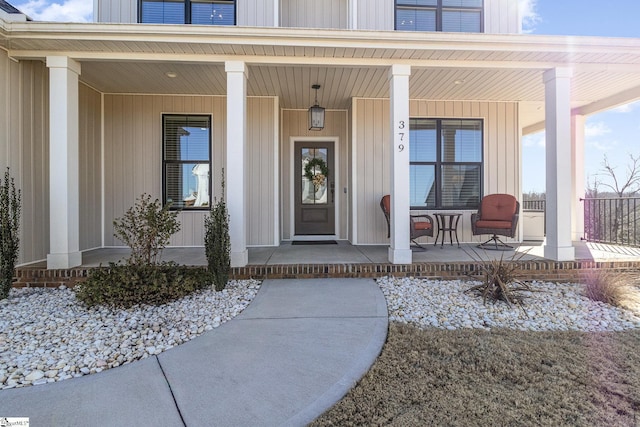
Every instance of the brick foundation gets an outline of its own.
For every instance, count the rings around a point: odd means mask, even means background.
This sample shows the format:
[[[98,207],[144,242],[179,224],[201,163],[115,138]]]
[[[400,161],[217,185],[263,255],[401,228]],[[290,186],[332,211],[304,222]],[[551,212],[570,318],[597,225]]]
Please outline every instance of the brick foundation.
[[[386,276],[407,277],[419,277],[443,279],[459,279],[480,274],[483,266],[477,262],[457,262],[455,263],[416,263],[409,265],[397,265],[385,263],[377,264],[310,264],[288,265],[257,265],[231,269],[231,279],[291,279],[314,278],[373,278]],[[609,261],[605,262],[583,261],[559,262],[541,260],[543,261],[520,261],[520,279],[565,282],[577,282],[588,270],[601,269],[622,272],[640,273],[640,261]],[[84,281],[95,267],[79,267],[70,269],[50,270],[43,268],[18,267],[14,287],[57,287],[61,285],[72,287],[77,283]]]

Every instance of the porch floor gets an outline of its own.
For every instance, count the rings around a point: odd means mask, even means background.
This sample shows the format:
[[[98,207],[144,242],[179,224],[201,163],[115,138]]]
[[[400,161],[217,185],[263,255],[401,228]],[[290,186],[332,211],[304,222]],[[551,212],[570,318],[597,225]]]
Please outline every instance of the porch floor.
[[[338,241],[337,245],[293,245],[286,240],[278,247],[249,247],[249,266],[324,264],[388,264],[388,245],[352,245],[346,241]],[[478,249],[474,244],[465,243],[459,246],[446,244],[441,249],[441,245],[425,244],[425,251],[413,248],[413,263],[456,263],[503,258],[508,261],[517,253],[522,253],[522,260],[543,261],[544,246],[542,242],[526,242],[516,247],[516,251],[498,251]],[[594,261],[598,262],[615,261],[640,261],[640,248],[635,248],[603,244],[582,242],[574,242],[577,261]],[[164,250],[162,260],[173,261],[183,265],[202,266],[208,264],[203,247],[186,247],[184,248],[168,248]],[[129,248],[100,248],[84,252],[82,267],[94,267],[124,260],[129,254]],[[46,268],[46,262],[28,265],[24,267]]]

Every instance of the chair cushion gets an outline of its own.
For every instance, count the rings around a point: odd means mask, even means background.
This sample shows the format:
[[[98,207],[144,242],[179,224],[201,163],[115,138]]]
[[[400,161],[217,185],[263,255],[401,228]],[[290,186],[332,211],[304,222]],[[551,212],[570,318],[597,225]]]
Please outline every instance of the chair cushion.
[[[516,199],[512,195],[504,194],[493,194],[484,197],[481,204],[481,221],[509,221],[509,226],[504,228],[511,228],[510,224],[513,216],[516,212],[517,203]]]
[[[390,213],[390,195],[384,195],[382,199],[383,208],[386,213]]]
[[[476,223],[476,228],[500,229],[506,229],[510,230],[512,227],[512,222],[510,221],[483,220],[478,220]]]
[[[429,230],[432,228],[432,224],[430,222],[426,221],[415,221],[414,224],[415,229],[418,230]]]

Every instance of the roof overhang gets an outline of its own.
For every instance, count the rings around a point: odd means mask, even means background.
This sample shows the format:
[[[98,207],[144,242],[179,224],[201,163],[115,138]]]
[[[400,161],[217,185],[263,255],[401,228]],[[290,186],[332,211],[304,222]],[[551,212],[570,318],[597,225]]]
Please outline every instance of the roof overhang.
[[[342,109],[350,97],[388,97],[387,70],[392,64],[406,64],[412,67],[411,98],[442,100],[521,102],[521,122],[526,133],[542,129],[544,98],[543,71],[558,67],[573,68],[572,105],[576,113],[587,115],[640,99],[640,39],[512,34],[422,33],[390,31],[332,30],[318,29],[189,26],[181,25],[48,23],[38,22],[5,22],[0,19],[0,46],[17,60],[40,60],[51,55],[66,55],[83,63],[83,81],[101,91],[113,93],[225,93],[223,63],[229,60],[245,61],[250,68],[249,91],[251,95],[273,95],[281,97],[281,105],[291,108],[308,108],[310,85],[319,81],[326,90],[319,94],[322,105]],[[209,74],[201,86],[195,82],[181,84],[176,80],[153,84],[150,75],[161,79],[169,68],[176,68],[190,76]],[[297,95],[290,87],[293,81],[296,85]]]

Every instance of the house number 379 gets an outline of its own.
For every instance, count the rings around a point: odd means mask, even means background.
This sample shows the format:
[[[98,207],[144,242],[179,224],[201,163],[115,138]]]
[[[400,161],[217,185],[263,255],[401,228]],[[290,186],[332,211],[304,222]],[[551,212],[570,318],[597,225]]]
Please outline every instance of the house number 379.
[[[405,121],[399,121],[398,124],[398,128],[399,130],[398,135],[401,143],[404,140],[405,132],[404,133],[405,125]],[[402,143],[398,145],[398,151],[400,152],[404,151],[405,147]]]

